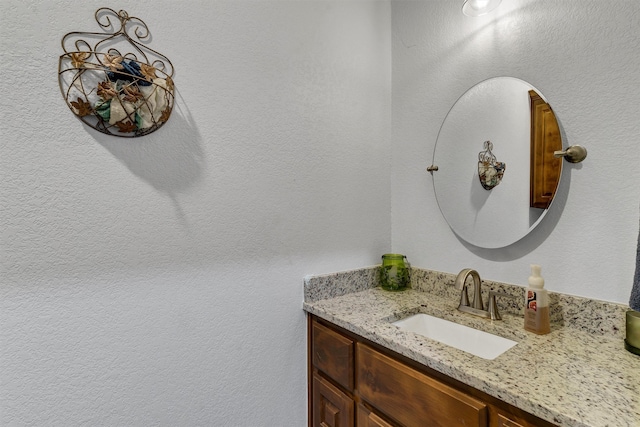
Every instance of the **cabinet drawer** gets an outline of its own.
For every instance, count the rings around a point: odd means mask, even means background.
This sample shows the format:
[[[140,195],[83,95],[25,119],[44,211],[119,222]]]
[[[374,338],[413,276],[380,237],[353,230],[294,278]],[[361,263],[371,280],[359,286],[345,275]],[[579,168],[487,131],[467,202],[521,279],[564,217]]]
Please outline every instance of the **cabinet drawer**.
[[[314,321],[312,325],[312,334],[313,338],[312,347],[312,362],[315,367],[326,374],[340,385],[350,391],[354,389],[354,341]]]
[[[508,416],[501,414],[500,414],[493,418],[492,419],[491,427],[525,427],[525,425],[519,423]]]
[[[490,405],[489,407],[490,427],[534,427],[553,426],[549,423],[538,419],[528,420],[524,418],[526,416],[533,417],[527,414],[521,412],[523,411],[513,410],[521,414],[516,414],[506,410]]]
[[[357,409],[357,413],[356,422],[357,427],[395,427],[382,419],[374,413],[364,406],[360,404]]]
[[[382,412],[407,427],[419,426],[442,427],[462,426],[471,427],[487,427],[488,417],[487,405],[483,402],[434,379],[370,348],[358,342],[356,357],[358,391],[361,397]]]

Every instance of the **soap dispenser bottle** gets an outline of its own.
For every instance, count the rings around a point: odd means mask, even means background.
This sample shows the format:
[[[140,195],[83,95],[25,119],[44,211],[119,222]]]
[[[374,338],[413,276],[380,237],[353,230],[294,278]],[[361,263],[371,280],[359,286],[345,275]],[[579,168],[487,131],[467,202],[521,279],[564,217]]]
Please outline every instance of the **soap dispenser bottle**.
[[[540,273],[541,269],[541,265],[531,265],[531,275],[528,280],[529,285],[526,290],[525,301],[525,317],[524,326],[525,330],[538,334],[546,334],[550,332],[549,307],[549,300],[547,291],[544,287],[544,280]]]

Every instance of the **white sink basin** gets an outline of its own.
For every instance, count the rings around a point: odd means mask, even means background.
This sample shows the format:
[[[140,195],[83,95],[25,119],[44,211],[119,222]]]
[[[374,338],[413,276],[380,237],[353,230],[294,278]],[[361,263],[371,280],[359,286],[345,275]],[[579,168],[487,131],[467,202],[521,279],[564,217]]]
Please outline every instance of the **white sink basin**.
[[[425,314],[420,313],[392,323],[403,331],[412,332],[437,341],[472,354],[485,359],[492,360],[517,344],[515,341],[462,325]]]

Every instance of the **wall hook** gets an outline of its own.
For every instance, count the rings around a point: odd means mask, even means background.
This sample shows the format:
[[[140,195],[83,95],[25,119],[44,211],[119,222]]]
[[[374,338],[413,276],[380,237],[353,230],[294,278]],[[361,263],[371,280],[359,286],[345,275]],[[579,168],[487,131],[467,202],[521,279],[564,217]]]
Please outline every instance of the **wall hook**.
[[[554,151],[554,157],[564,157],[565,160],[571,163],[578,163],[583,161],[587,156],[587,149],[579,145],[573,145],[568,147],[563,151]]]

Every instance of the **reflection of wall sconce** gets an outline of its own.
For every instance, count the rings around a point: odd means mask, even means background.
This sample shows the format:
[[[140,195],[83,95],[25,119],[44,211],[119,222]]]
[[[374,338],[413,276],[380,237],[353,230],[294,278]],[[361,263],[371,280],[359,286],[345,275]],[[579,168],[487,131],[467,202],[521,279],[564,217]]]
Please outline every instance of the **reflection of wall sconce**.
[[[462,11],[465,15],[469,16],[474,17],[480,16],[488,13],[492,11],[500,5],[501,0],[465,0],[462,7]]]
[[[87,125],[105,134],[123,137],[136,137],[148,134],[160,128],[169,119],[174,103],[173,67],[168,58],[144,45],[150,38],[148,27],[141,19],[129,16],[125,10],[117,12],[108,8],[99,8],[95,14],[95,19],[103,29],[113,29],[112,33],[71,32],[62,37],[62,46],[65,53],[59,58],[59,83],[62,94],[68,106],[75,115]],[[110,17],[117,17],[121,26],[117,31]]]
[[[493,145],[490,141],[485,141],[484,144],[485,151],[479,152],[478,163],[478,174],[482,187],[486,190],[490,190],[501,183],[506,167],[505,162],[498,162],[494,154],[492,153]]]

